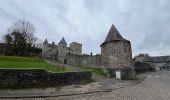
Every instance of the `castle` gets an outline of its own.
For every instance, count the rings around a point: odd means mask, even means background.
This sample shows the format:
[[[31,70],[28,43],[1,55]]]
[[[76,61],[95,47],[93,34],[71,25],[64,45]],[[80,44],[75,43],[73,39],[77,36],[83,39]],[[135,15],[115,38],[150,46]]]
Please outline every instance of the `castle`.
[[[48,59],[54,59],[59,61],[63,63],[67,63],[67,56],[65,55],[69,54],[82,55],[82,44],[74,42],[71,43],[69,47],[67,47],[67,43],[64,38],[64,36],[58,44],[57,46],[54,41],[53,43],[52,41],[52,44],[48,43],[48,42],[47,38],[43,43],[42,53],[42,57]]]
[[[43,46],[42,53],[42,57],[52,59],[56,59],[62,62],[63,63],[65,63],[73,65],[85,65],[99,67],[103,69],[107,74],[110,78],[111,77],[115,76],[115,70],[119,68],[123,69],[128,68],[132,68],[132,56],[131,45],[130,41],[127,40],[122,37],[114,25],[112,25],[106,38],[104,42],[100,45],[101,47],[101,55],[82,55],[82,44],[78,43],[75,42],[71,43],[69,47],[67,47],[67,44],[64,38],[57,44],[59,45],[55,45],[54,42],[51,44],[48,43],[47,39],[44,41]]]

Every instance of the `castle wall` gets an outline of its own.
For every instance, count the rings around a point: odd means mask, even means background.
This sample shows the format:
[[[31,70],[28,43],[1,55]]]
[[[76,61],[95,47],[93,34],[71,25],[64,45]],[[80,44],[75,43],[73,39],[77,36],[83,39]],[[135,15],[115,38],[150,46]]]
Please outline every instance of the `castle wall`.
[[[81,55],[79,55],[67,54],[67,64],[74,65],[81,65]]]
[[[83,55],[81,58],[81,64],[84,65],[95,65],[93,64],[94,60],[93,62],[93,56],[87,55]]]
[[[130,42],[126,41],[113,41],[115,42],[111,42],[104,44],[101,48],[101,52],[103,65],[107,68],[115,69],[116,68],[127,67],[131,67],[132,59],[132,55],[131,46]]]
[[[95,66],[102,66],[102,60],[101,55],[95,55],[93,58],[93,62]]]
[[[42,57],[48,59],[57,59],[58,49],[59,48],[55,45],[51,46],[53,45],[48,44],[47,45],[43,45],[42,53]]]
[[[102,66],[101,57],[100,55],[91,56],[89,55],[79,55],[67,54],[67,64],[76,65],[83,65],[95,67]]]
[[[73,51],[72,54],[81,55],[82,53],[82,44],[74,42],[73,41],[70,45],[70,47],[72,50]]]
[[[102,66],[101,57],[100,55],[93,55],[95,56],[87,55],[83,55],[82,58],[82,62],[81,63],[82,65],[95,66]]]

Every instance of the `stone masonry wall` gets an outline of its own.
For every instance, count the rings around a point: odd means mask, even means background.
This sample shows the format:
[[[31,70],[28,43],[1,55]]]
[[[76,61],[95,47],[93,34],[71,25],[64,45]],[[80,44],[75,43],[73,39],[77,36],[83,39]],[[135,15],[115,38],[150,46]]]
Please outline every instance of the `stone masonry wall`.
[[[67,54],[67,64],[74,65],[81,65],[81,57],[83,56],[79,55]]]
[[[70,44],[70,48],[73,50],[73,54],[80,55],[82,54],[82,44],[74,42],[73,42]]]
[[[90,82],[92,78],[92,73],[87,71],[85,72],[70,72],[58,73],[54,73],[48,72],[43,69],[0,69],[0,88],[21,88],[38,87],[42,87],[57,86],[64,85],[75,84],[79,84],[83,83]]]
[[[73,65],[84,65],[91,66],[95,67],[102,66],[101,57],[100,55],[90,56],[92,55],[79,55],[67,54],[67,63]]]
[[[132,55],[131,46],[130,42],[124,41],[113,41],[115,42],[111,42],[106,44],[102,46],[101,51],[103,65],[108,68],[115,69],[115,68],[126,67],[131,67],[132,59]]]
[[[58,44],[58,60],[62,62],[63,64],[65,62],[67,50],[67,45],[65,44]]]
[[[42,53],[42,57],[48,59],[57,59],[58,55],[58,46],[57,45],[45,44],[47,45],[43,45]]]

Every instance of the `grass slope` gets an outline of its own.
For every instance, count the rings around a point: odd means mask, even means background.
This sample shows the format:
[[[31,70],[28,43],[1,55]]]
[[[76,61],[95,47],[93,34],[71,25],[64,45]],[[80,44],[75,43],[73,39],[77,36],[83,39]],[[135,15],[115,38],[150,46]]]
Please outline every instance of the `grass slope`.
[[[89,66],[76,65],[75,67],[79,68],[86,71],[91,71],[96,74],[104,76],[106,76],[106,75],[100,68],[96,68]]]
[[[52,72],[60,72],[67,71],[66,69],[60,68],[54,65],[48,63],[44,60],[40,58],[30,57],[26,57],[10,56],[0,56],[0,68],[7,68],[12,69],[10,68],[25,69],[31,69],[36,68],[41,69],[45,69]]]

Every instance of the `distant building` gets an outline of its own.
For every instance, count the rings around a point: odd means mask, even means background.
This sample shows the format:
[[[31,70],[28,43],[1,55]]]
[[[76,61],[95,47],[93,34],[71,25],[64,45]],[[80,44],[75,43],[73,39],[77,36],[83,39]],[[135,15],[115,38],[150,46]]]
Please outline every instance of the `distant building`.
[[[153,56],[155,57],[151,57],[153,61],[153,63],[155,64],[155,68],[156,66],[158,70],[170,70],[170,56]]]
[[[158,70],[170,70],[170,56],[152,56],[150,57],[149,55],[143,54],[141,54],[134,58],[135,61],[146,62],[144,63],[148,62],[146,63],[152,63],[155,69]]]
[[[148,63],[153,62],[153,59],[147,54],[140,54],[133,59],[137,62],[143,62]]]
[[[133,64],[134,62],[134,67],[137,73],[141,73],[146,72],[155,71],[155,67],[153,66],[155,66],[153,62],[153,59],[147,54],[139,54],[138,56],[134,57],[133,61],[134,60]]]
[[[67,54],[69,54],[82,55],[82,44],[74,42],[71,43],[69,48],[68,46],[67,48],[67,43],[64,38],[64,36],[58,44],[57,46],[53,41],[52,44],[48,43],[48,40],[47,39],[43,42],[42,55],[43,58],[51,59],[55,59],[62,62],[63,63],[67,63]]]

